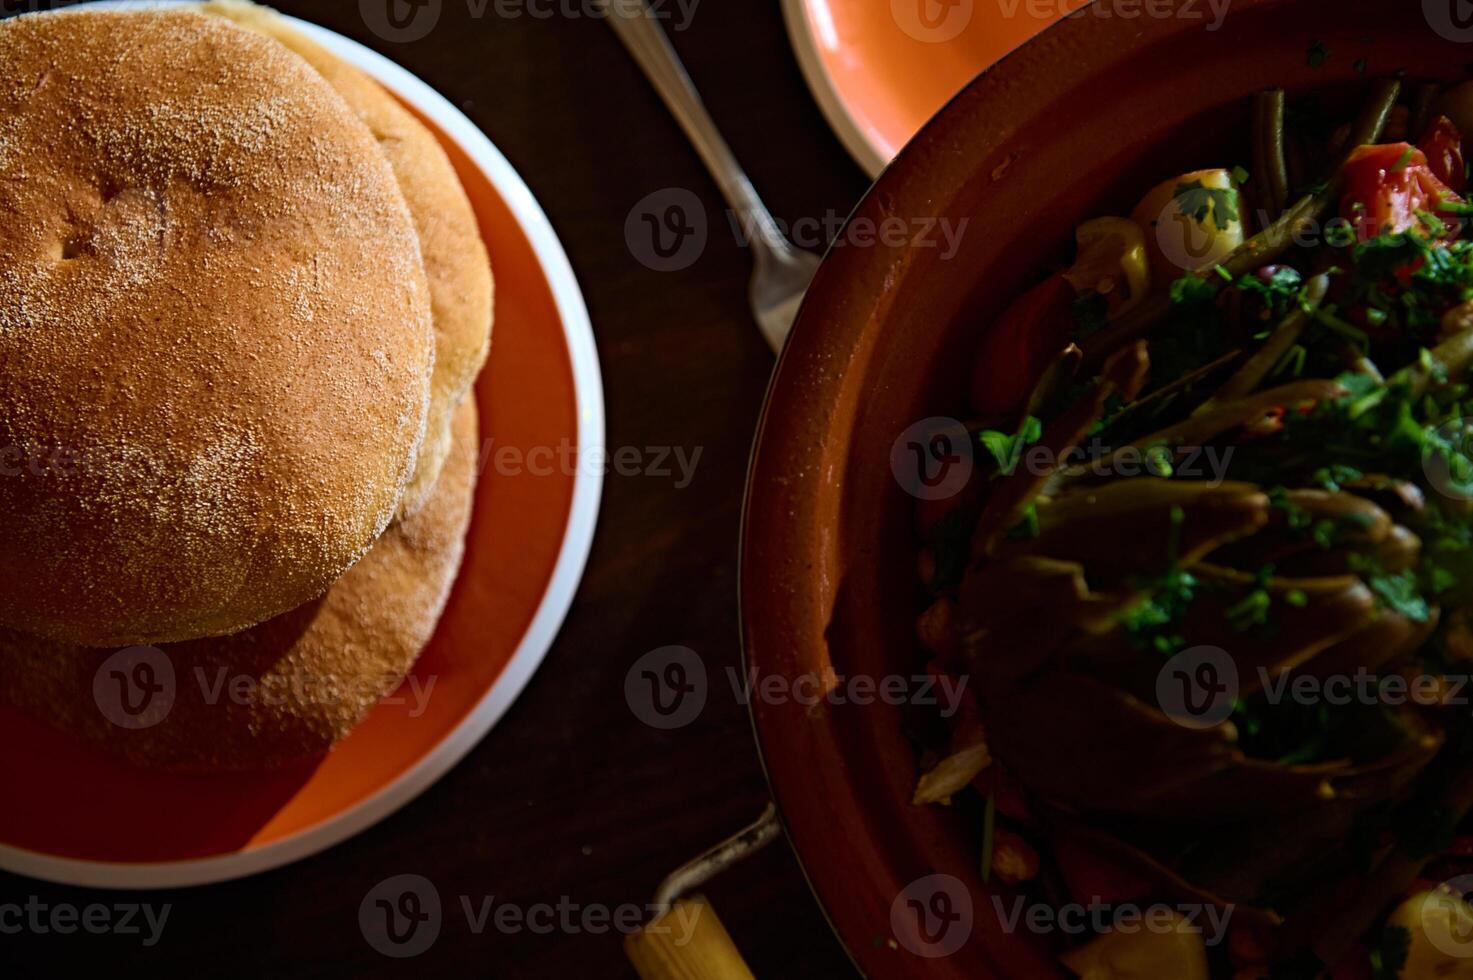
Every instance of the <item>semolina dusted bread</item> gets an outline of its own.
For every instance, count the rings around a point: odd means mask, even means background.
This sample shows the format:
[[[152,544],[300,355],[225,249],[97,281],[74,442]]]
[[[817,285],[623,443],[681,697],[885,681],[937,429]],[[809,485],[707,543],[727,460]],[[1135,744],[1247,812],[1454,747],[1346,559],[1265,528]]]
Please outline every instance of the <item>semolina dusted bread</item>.
[[[138,724],[120,713],[121,699],[111,681],[110,651],[49,642],[0,629],[0,697],[56,728],[71,733],[140,768],[188,773],[265,769],[321,755],[350,733],[382,697],[399,686],[434,633],[462,561],[476,480],[478,424],[475,402],[467,401],[454,418],[452,450],[430,495],[413,515],[394,522],[365,557],[321,598],[237,635],[127,652],[153,661],[155,683],[167,683],[167,693]],[[431,696],[430,680],[404,696],[410,700]]]
[[[488,356],[493,324],[493,274],[473,209],[449,159],[431,132],[381,85],[303,36],[288,20],[270,8],[245,0],[210,0],[201,9],[278,40],[312,65],[346,102],[374,134],[396,176],[416,226],[428,282],[436,335],[436,355],[425,440],[400,512],[410,512],[428,496],[451,445],[450,424],[457,408],[466,397]]]
[[[414,470],[426,423],[435,342],[429,293],[413,219],[374,135],[315,69],[282,45],[195,9],[35,13],[0,22],[0,427],[0,506],[7,528],[0,554],[0,626],[54,641],[99,647],[171,642],[234,633],[301,606],[322,594],[365,554],[396,514]]]

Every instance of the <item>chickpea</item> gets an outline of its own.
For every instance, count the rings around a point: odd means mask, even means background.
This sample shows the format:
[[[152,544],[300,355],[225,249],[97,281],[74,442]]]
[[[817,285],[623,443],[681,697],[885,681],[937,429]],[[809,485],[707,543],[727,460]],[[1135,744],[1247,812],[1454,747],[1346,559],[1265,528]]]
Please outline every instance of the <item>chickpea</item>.
[[[1439,340],[1443,340],[1473,328],[1473,301],[1468,301],[1452,308],[1443,315],[1440,324]]]
[[[992,864],[992,873],[1005,884],[1015,884],[1030,881],[1037,876],[1040,865],[1038,852],[1019,835],[1011,831],[999,830],[994,833]]]
[[[916,626],[917,637],[925,648],[939,655],[949,655],[955,653],[960,645],[956,620],[956,603],[948,598],[940,598],[919,616]]]

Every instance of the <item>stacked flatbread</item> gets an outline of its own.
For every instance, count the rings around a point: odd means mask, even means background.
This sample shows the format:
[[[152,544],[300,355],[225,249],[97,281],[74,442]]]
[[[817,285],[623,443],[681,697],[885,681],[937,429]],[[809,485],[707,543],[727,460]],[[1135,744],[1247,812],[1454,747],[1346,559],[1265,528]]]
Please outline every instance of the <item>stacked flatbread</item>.
[[[141,766],[194,772],[265,767],[326,752],[403,680],[431,636],[460,565],[476,473],[477,415],[470,391],[490,349],[492,274],[470,203],[444,151],[426,127],[373,81],[297,34],[283,18],[255,4],[232,2],[189,7],[42,13],[0,21],[0,510],[8,527],[0,558],[0,697]],[[101,674],[121,648],[134,657],[165,657],[174,676],[167,716],[146,725],[120,724]]]

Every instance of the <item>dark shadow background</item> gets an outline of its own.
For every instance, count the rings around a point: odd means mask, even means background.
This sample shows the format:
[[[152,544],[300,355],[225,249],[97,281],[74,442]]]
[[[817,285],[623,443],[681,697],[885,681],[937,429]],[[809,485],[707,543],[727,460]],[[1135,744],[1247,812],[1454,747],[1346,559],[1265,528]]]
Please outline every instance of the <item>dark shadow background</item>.
[[[744,475],[760,404],[773,360],[750,318],[745,295],[751,260],[729,231],[722,201],[680,131],[604,22],[581,14],[592,0],[532,0],[522,3],[445,0],[438,26],[420,41],[392,44],[370,31],[358,4],[341,0],[281,0],[280,7],[362,41],[407,67],[459,105],[494,141],[530,185],[563,240],[590,305],[607,387],[608,445],[702,447],[696,479],[683,490],[670,478],[609,476],[591,563],[567,625],[529,690],[497,728],[460,766],[406,810],[328,853],[258,878],[221,886],[139,896],[62,888],[0,874],[0,904],[147,901],[175,906],[160,944],[144,950],[137,937],[0,935],[0,978],[90,975],[353,977],[357,976],[631,977],[617,935],[470,932],[458,896],[520,904],[646,904],[663,875],[755,817],[768,799],[744,708],[731,695],[725,669],[738,668],[737,541]],[[701,0],[686,28],[671,35],[713,115],[777,216],[786,222],[847,214],[868,183],[828,129],[800,75],[775,0]],[[785,844],[779,844],[705,888],[759,977],[845,977],[853,975]],[[624,700],[624,674],[647,651],[674,643],[696,649],[711,675],[711,696],[699,720],[682,730],[662,733],[639,722]],[[434,881],[446,906],[444,927],[434,948],[413,960],[391,960],[372,950],[359,930],[358,907],[366,893],[384,878],[408,872]],[[711,239],[699,261],[680,273],[655,273],[635,260],[624,240],[625,219],[649,193],[671,187],[692,189],[711,215]],[[26,806],[23,788],[7,787],[3,806]],[[0,14],[20,11],[16,0],[0,0]]]

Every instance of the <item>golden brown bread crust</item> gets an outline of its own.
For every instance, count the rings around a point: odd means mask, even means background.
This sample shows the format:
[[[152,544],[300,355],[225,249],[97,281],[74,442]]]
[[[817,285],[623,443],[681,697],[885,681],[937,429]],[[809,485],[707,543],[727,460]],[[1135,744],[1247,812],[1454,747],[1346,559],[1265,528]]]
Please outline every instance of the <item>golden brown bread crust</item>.
[[[394,515],[414,466],[424,427],[434,343],[428,289],[408,208],[373,136],[315,71],[283,47],[220,19],[185,10],[83,11],[21,16],[0,23],[0,341],[0,507],[7,529],[0,555],[0,625],[67,642],[104,646],[170,641],[230,633],[287,611],[322,593],[364,554]]]
[[[412,517],[395,522],[369,553],[322,598],[236,636],[160,647],[173,671],[173,705],[161,722],[134,731],[116,726],[94,693],[94,681],[111,652],[34,640],[9,631],[0,631],[0,696],[63,731],[75,733],[138,766],[186,773],[264,768],[323,753],[351,731],[381,697],[397,688],[434,632],[461,562],[475,484],[478,435],[475,401],[467,401],[454,419],[454,448],[431,495]],[[434,694],[427,684],[405,696],[409,702]]]
[[[428,424],[417,467],[403,501],[401,513],[411,511],[429,494],[450,446],[450,424],[456,408],[467,396],[489,353],[493,313],[492,271],[473,208],[447,155],[430,131],[378,83],[305,38],[274,10],[246,0],[210,0],[202,9],[277,39],[312,64],[375,135],[398,180],[416,226],[429,285],[437,342]]]

